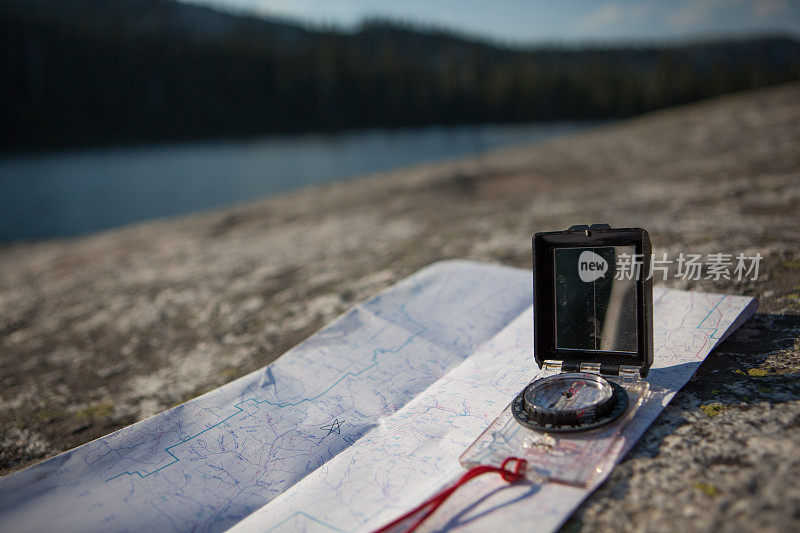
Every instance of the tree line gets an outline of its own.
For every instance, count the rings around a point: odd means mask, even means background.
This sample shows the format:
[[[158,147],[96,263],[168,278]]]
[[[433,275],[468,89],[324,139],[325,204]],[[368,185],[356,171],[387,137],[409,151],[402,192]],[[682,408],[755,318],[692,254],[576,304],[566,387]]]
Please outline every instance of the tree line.
[[[282,23],[233,16],[165,0],[114,0],[109,2],[33,0],[0,2],[0,101],[2,105],[0,149],[11,150],[257,135],[272,133],[466,123],[601,119],[626,117],[719,94],[800,79],[800,42],[779,37],[667,45],[518,48],[474,39],[450,33],[391,22],[371,21],[352,32],[301,28]]]

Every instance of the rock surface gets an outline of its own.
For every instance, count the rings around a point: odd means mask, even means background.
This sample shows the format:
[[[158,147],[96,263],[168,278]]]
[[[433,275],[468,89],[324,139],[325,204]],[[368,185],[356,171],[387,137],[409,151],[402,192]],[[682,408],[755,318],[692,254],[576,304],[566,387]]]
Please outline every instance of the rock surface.
[[[666,284],[677,287],[757,296],[762,304],[757,315],[714,352],[621,465],[565,526],[565,530],[637,531],[800,530],[800,210],[800,84],[735,95],[666,111],[534,146],[522,146],[462,160],[433,164],[349,182],[311,188],[226,210],[139,225],[76,239],[0,247],[0,473],[7,473],[120,428],[265,365],[355,303],[439,258],[463,258],[529,267],[531,233],[593,222],[648,228],[657,254],[761,253],[758,280],[682,280],[670,274]]]

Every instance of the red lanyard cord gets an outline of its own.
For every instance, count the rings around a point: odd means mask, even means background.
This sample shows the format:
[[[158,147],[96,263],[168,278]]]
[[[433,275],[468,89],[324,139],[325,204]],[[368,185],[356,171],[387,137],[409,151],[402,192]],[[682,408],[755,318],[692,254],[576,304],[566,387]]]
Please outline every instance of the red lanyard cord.
[[[466,472],[456,483],[427,500],[412,510],[374,532],[375,533],[387,533],[418,513],[424,512],[408,529],[400,530],[410,533],[417,529],[444,501],[460,487],[472,479],[486,473],[499,473],[505,481],[512,483],[524,479],[528,461],[514,457],[509,457],[503,461],[501,467],[482,465],[474,467]],[[514,463],[513,469],[508,467],[509,463]]]

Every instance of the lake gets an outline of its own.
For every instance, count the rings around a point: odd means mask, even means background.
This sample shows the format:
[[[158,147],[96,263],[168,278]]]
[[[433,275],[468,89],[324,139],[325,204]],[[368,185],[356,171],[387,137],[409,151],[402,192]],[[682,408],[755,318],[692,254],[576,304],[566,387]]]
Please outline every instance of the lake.
[[[89,233],[148,219],[174,216],[218,207],[320,183],[332,182],[417,164],[457,157],[521,143],[541,141],[589,127],[590,123],[561,122],[543,124],[440,127],[272,137],[242,141],[209,142],[147,147],[121,148],[0,157],[0,242],[54,238]]]

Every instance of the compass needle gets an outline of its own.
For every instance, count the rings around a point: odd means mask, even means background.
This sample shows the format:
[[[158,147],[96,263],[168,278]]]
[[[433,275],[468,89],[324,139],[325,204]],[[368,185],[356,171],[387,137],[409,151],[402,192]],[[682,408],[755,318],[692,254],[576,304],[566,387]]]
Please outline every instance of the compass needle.
[[[529,428],[554,432],[564,432],[585,430],[606,424],[618,418],[625,410],[628,404],[627,393],[623,387],[607,380],[603,376],[581,373],[564,373],[536,380],[525,388],[514,403],[512,411],[517,421]]]

